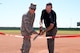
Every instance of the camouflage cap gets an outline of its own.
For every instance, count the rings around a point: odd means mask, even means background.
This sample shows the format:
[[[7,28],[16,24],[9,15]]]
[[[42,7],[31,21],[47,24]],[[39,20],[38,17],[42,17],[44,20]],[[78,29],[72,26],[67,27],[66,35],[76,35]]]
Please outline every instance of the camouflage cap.
[[[31,3],[29,8],[34,9],[35,11],[36,7],[36,4]]]

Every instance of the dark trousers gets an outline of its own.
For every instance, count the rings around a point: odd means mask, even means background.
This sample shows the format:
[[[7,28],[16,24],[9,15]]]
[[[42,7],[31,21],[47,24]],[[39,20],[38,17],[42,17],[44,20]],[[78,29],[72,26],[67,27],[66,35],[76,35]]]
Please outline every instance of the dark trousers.
[[[47,44],[49,53],[54,53],[54,40],[56,39],[54,39],[50,38],[52,39],[47,39]],[[55,27],[55,28],[51,30],[46,33],[46,37],[51,37],[54,36],[52,37],[56,36],[57,31],[57,27]]]
[[[49,53],[54,53],[54,39],[47,39],[47,44]]]

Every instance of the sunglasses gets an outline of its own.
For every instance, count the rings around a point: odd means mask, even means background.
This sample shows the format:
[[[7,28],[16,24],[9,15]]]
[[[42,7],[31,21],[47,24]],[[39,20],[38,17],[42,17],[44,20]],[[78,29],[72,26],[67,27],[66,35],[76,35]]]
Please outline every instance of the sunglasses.
[[[31,10],[35,10],[36,9],[30,8]]]

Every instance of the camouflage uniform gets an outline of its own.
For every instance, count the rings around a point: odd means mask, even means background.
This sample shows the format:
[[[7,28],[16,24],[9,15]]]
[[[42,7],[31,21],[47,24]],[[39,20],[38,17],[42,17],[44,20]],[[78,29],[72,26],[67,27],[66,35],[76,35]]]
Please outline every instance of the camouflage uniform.
[[[23,52],[21,53],[29,53],[29,52],[31,45],[31,41],[29,37],[31,36],[34,31],[33,28],[33,24],[35,17],[35,12],[32,16],[30,13],[29,11],[28,13],[23,15],[22,17],[22,21],[21,32],[22,36],[27,37],[29,38],[23,38],[23,42],[21,51]]]

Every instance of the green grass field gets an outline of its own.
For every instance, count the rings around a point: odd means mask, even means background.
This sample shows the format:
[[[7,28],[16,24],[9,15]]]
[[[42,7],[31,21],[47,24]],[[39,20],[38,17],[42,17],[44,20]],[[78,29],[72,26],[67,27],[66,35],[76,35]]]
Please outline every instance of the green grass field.
[[[74,34],[80,34],[80,31],[75,31],[71,30],[73,31],[69,30],[58,30],[57,34],[62,35],[60,34],[65,35],[63,34],[67,35],[71,34],[69,35]],[[0,30],[0,32],[2,32],[8,34],[20,34],[20,30]],[[37,31],[38,31],[38,30],[37,29]]]
[[[20,34],[20,30],[0,30],[0,32],[2,32],[8,34]]]
[[[75,31],[71,30],[73,31],[63,30],[58,30],[58,33],[56,34],[68,35],[79,34],[80,34],[80,31]]]

